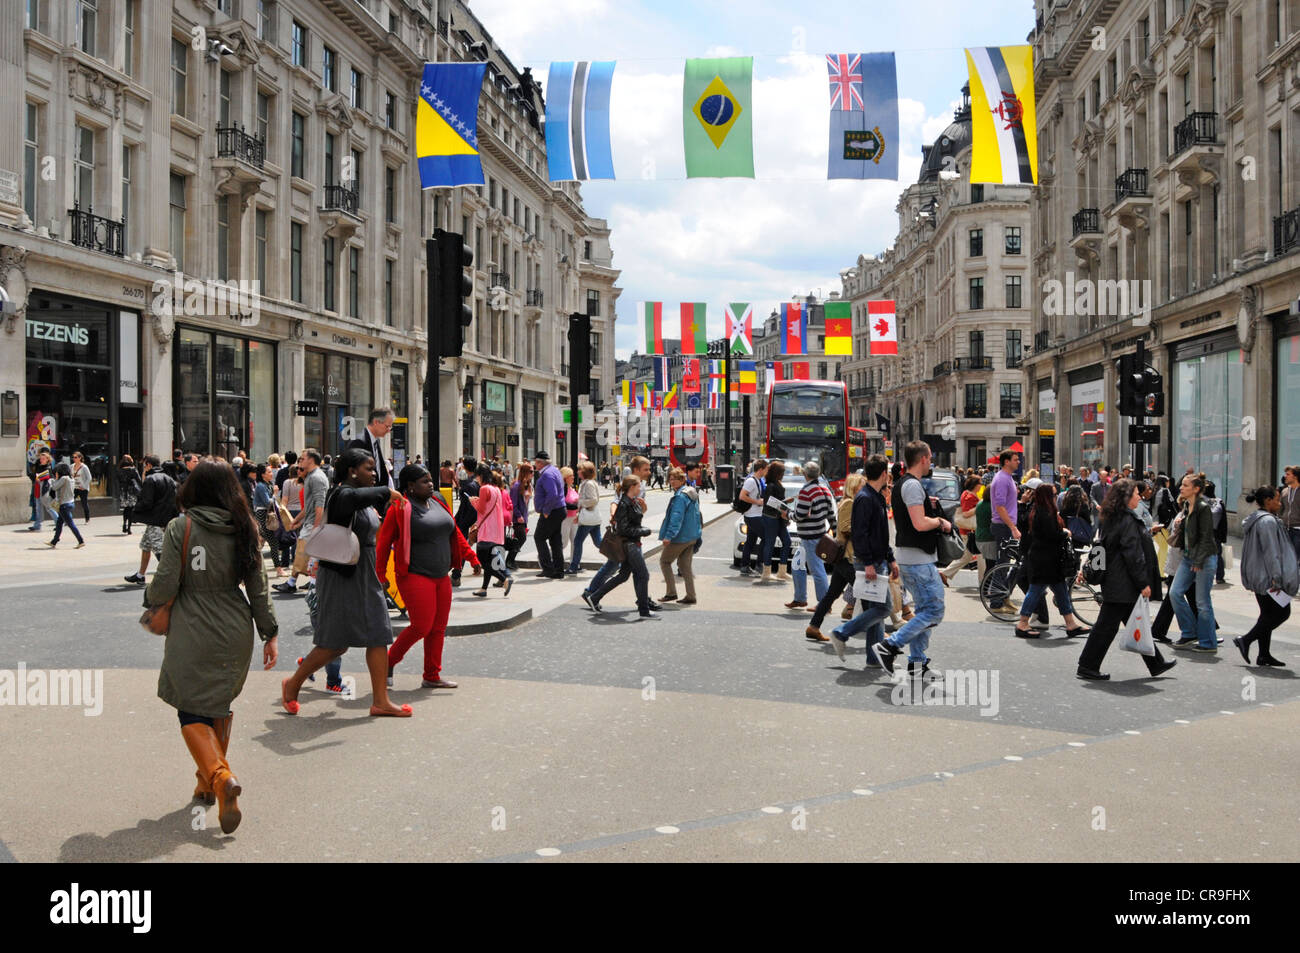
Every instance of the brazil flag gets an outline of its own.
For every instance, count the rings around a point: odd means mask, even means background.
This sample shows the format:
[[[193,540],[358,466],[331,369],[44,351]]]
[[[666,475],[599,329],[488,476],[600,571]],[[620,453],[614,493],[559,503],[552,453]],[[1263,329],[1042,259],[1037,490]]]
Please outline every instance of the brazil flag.
[[[747,57],[686,60],[683,95],[683,114],[685,157],[688,177],[754,177],[753,151],[752,58]]]

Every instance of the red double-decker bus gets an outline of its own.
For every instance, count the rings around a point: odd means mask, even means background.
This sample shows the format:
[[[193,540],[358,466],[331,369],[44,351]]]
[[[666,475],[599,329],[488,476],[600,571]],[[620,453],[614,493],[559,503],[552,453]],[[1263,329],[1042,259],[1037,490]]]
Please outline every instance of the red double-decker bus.
[[[817,463],[824,477],[837,494],[841,491],[847,471],[849,451],[849,415],[846,383],[836,381],[800,381],[776,381],[768,398],[767,433],[767,458],[784,460],[788,466]]]
[[[865,466],[867,455],[867,439],[866,430],[862,428],[848,427],[848,435],[848,472],[857,472]]]
[[[669,458],[672,466],[684,469],[688,463],[698,463],[707,470],[711,461],[709,435],[707,425],[700,423],[670,425],[669,440]]]

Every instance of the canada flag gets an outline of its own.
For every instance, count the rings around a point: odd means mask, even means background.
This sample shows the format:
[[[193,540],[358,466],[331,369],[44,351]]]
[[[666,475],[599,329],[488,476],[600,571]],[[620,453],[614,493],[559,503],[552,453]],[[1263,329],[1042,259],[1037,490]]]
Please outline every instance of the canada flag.
[[[868,301],[868,324],[870,332],[870,345],[869,354],[874,355],[898,355],[898,348],[896,306],[893,300]]]

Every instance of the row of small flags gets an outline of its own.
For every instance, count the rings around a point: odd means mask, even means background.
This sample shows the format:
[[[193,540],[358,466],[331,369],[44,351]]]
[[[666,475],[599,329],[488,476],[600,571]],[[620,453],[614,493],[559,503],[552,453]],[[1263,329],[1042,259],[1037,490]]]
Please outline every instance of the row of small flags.
[[[899,166],[899,96],[894,52],[827,54],[829,103],[828,130],[828,178],[897,179]],[[972,115],[972,182],[1037,184],[1037,158],[1032,46],[966,48]],[[762,113],[754,108],[752,57],[686,59],[683,76],[682,129],[687,177],[754,177],[753,126]],[[628,104],[620,115],[611,112],[615,61],[551,62],[546,89],[545,136],[549,179],[553,182],[616,178],[611,139],[611,116],[631,124],[646,108],[644,103]],[[484,184],[476,129],[485,62],[425,64],[417,107],[416,154],[423,188]]]
[[[739,396],[757,395],[759,363],[764,363],[767,390],[774,382],[786,380],[784,363],[779,361],[762,362],[737,360],[737,379],[727,382],[726,360],[708,360],[682,355],[655,358],[653,367],[654,383],[623,381],[621,400],[623,406],[656,410],[693,409],[721,409],[723,396],[729,385],[732,406],[738,406]],[[811,380],[811,363],[791,362],[789,380]],[[673,366],[680,363],[682,369],[679,382],[672,381]]]
[[[824,354],[828,356],[853,356],[852,305],[846,301],[834,301],[824,304]],[[891,300],[868,301],[870,355],[897,354],[897,331],[895,302]],[[754,355],[753,332],[753,304],[732,302],[726,305],[724,311],[724,326],[728,355]],[[781,303],[780,308],[781,355],[809,355],[808,324],[808,308],[802,303]],[[687,355],[703,355],[708,353],[707,304],[696,302],[679,304],[681,353]],[[643,332],[644,354],[665,355],[665,307],[663,302],[640,302],[636,306]]]

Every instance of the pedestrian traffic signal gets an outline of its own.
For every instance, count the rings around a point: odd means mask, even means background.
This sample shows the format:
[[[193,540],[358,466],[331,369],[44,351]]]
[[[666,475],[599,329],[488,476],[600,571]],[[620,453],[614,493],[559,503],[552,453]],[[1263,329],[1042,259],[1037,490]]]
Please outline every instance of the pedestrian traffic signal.
[[[426,263],[428,270],[428,335],[437,335],[440,357],[460,357],[463,352],[464,329],[473,321],[473,312],[465,299],[473,294],[473,278],[465,272],[473,263],[473,250],[465,244],[462,235],[438,228],[426,243]]]
[[[572,400],[576,406],[580,395],[589,393],[591,387],[590,378],[590,370],[593,356],[590,345],[591,325],[590,316],[581,312],[574,312],[570,314],[568,334]]]
[[[1144,415],[1150,417],[1159,417],[1164,415],[1164,404],[1163,381],[1162,375],[1155,368],[1148,367],[1143,370],[1143,381],[1141,390]]]
[[[1143,385],[1145,380],[1143,370],[1139,363],[1139,357],[1136,353],[1121,355],[1118,364],[1119,415],[1139,418],[1144,415]]]

